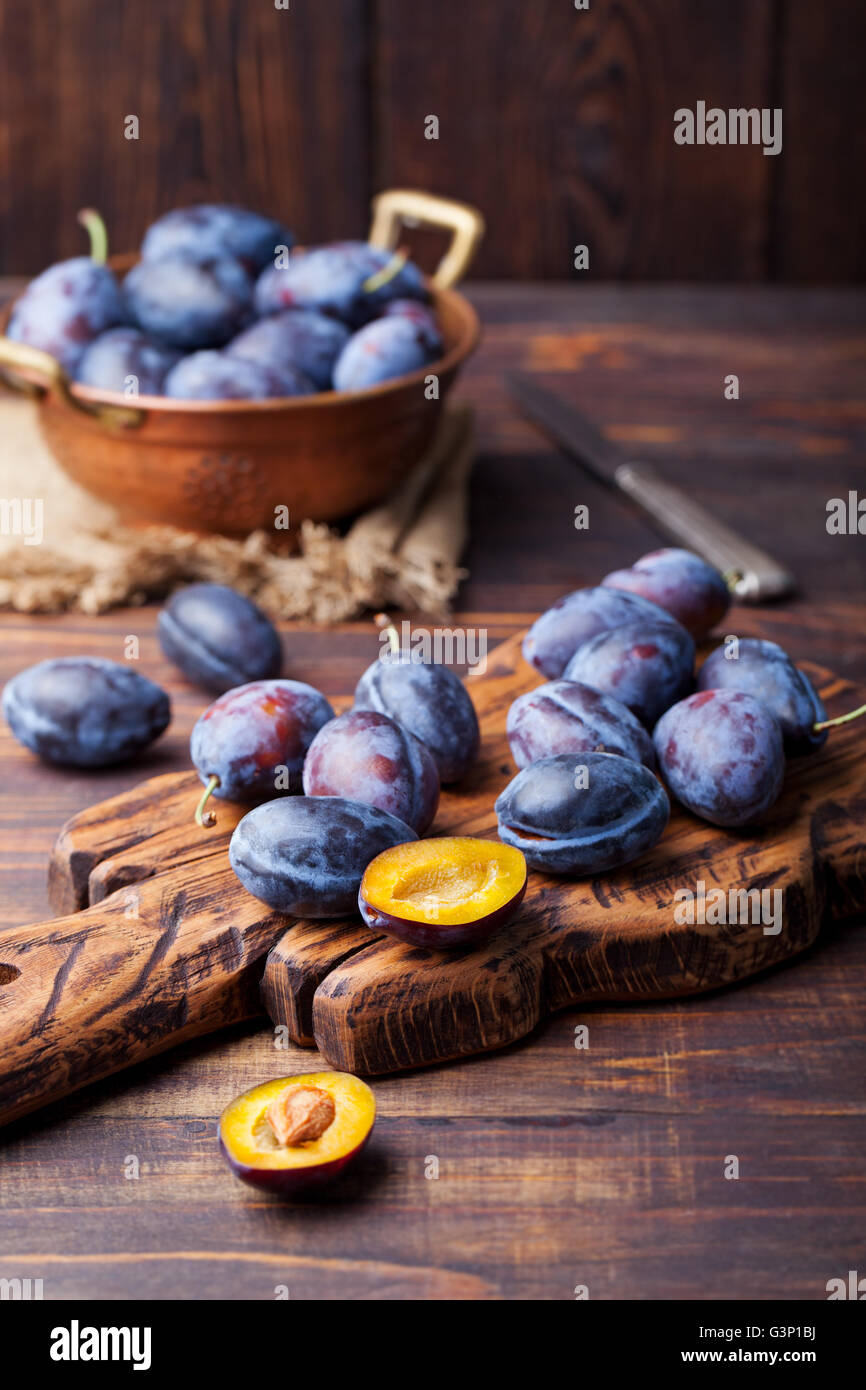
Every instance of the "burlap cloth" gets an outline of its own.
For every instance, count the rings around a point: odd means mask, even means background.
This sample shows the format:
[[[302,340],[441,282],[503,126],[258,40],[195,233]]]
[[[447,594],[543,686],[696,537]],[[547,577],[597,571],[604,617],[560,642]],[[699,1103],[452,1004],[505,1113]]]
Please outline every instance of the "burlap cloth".
[[[180,583],[201,580],[226,583],[255,598],[271,616],[327,623],[349,619],[369,608],[400,607],[444,615],[464,573],[458,563],[466,540],[468,482],[473,458],[472,417],[467,407],[447,409],[432,448],[387,502],[356,519],[343,536],[329,526],[303,521],[294,554],[281,553],[263,530],[239,540],[163,527],[130,528],[119,525],[111,508],[88,495],[65,477],[41,439],[31,403],[0,397],[0,606],[30,612],[57,612],[74,608],[92,614],[164,595]],[[42,498],[44,535],[40,544],[25,544],[9,500]]]

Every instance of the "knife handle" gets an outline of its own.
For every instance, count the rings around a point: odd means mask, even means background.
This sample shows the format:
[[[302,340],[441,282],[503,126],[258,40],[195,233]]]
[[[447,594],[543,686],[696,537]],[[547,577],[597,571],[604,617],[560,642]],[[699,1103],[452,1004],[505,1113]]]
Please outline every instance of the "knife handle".
[[[732,593],[743,602],[752,603],[782,597],[795,589],[794,577],[786,569],[760,548],[744,540],[677,487],[665,481],[649,464],[622,464],[616,470],[615,479],[617,486],[641,506],[672,539],[698,553],[723,574]]]

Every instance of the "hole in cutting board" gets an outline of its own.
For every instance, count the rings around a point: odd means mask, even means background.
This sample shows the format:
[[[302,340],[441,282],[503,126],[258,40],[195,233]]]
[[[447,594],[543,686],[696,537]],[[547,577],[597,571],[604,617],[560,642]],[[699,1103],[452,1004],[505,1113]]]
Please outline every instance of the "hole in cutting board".
[[[2,963],[0,963],[0,987],[14,982],[21,974],[20,970],[16,967]]]

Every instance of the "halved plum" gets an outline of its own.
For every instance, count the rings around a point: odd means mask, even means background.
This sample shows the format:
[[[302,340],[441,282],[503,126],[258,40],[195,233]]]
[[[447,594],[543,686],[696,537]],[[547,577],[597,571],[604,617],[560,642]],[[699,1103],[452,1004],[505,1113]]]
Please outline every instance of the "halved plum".
[[[515,915],[526,892],[527,870],[524,855],[512,847],[473,837],[443,837],[412,841],[384,850],[366,867],[359,893],[359,910],[370,928],[423,948],[442,949],[479,944]]]
[[[371,1134],[377,1108],[372,1090],[361,1080],[346,1072],[321,1072],[273,1079],[245,1092],[230,1103],[220,1117],[218,1131],[221,1153],[236,1176],[250,1185],[286,1197],[336,1178],[360,1153]]]

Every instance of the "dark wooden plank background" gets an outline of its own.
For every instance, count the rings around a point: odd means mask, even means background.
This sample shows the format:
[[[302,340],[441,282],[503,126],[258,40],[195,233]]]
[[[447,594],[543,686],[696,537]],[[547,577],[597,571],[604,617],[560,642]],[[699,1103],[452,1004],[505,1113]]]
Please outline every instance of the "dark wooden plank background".
[[[524,1045],[469,1062],[375,1081],[380,1116],[370,1151],[347,1184],[307,1207],[262,1200],[232,1179],[216,1153],[215,1118],[231,1096],[269,1076],[308,1068],[316,1054],[277,1048],[265,1023],[185,1047],[19,1123],[0,1137],[0,1277],[44,1278],[46,1297],[269,1299],[285,1284],[293,1299],[571,1299],[576,1284],[588,1284],[592,1298],[826,1298],[826,1280],[863,1266],[866,1203],[863,1193],[866,942],[854,923],[829,932],[807,956],[733,990],[650,1007],[568,1010],[548,1020]],[[863,483],[866,293],[753,287],[733,291],[475,285],[469,290],[486,323],[486,338],[460,389],[478,408],[480,457],[473,480],[471,570],[455,622],[487,629],[491,646],[563,592],[628,561],[657,541],[644,519],[546,446],[514,412],[502,387],[503,370],[529,367],[574,397],[632,451],[655,461],[703,502],[791,564],[802,584],[797,600],[773,608],[733,610],[726,630],[775,636],[793,651],[866,683],[863,537],[826,535],[825,501]],[[36,919],[46,913],[45,868],[53,837],[68,815],[149,774],[187,766],[187,736],[205,698],[180,681],[158,652],[152,606],[97,618],[0,616],[0,681],[38,657],[83,651],[119,658],[126,633],[140,634],[142,667],[172,690],[176,718],[166,737],[137,765],[99,774],[56,774],[0,733],[0,927]],[[288,672],[335,695],[351,691],[376,642],[369,624],[353,623],[337,630],[285,629]],[[737,370],[742,399],[725,402],[722,377]],[[571,519],[579,501],[590,505],[590,529],[577,533]],[[728,1154],[740,1157],[739,1181],[722,1176]],[[574,1029],[589,1025],[589,1050],[574,1049]],[[137,1181],[123,1176],[130,1155],[141,1164]],[[439,1160],[439,1178],[426,1178],[431,1156]]]
[[[491,228],[475,273],[484,276],[571,279],[573,245],[590,246],[590,278],[844,281],[866,274],[866,124],[861,117],[866,61],[866,5],[848,0],[595,0],[584,13],[565,0],[292,0],[289,10],[276,10],[270,0],[58,0],[42,5],[0,0],[0,273],[31,273],[82,248],[75,212],[88,202],[104,210],[116,250],[134,247],[151,218],[174,204],[219,197],[275,210],[308,242],[364,231],[372,192],[405,183],[468,199],[484,210]],[[678,147],[673,142],[673,112],[701,100],[727,107],[782,107],[784,151],[770,158],[754,147]],[[431,113],[441,121],[439,141],[424,139],[424,120]],[[140,140],[124,139],[124,117],[139,116]]]

